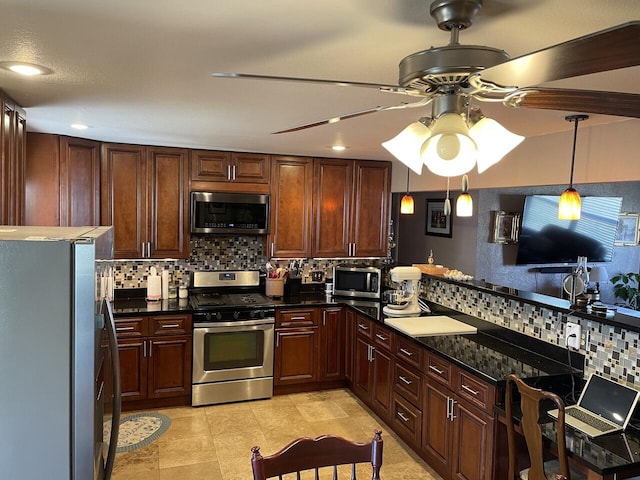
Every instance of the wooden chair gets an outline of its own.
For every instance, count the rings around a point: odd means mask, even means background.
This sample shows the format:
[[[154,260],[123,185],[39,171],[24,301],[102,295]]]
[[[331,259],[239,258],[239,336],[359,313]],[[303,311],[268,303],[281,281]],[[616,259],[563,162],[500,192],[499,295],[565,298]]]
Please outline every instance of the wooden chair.
[[[575,480],[586,478],[582,473],[570,468],[566,450],[565,423],[565,416],[564,403],[560,397],[554,393],[531,387],[515,375],[511,374],[507,377],[505,402],[506,406],[506,419],[509,456],[509,479],[536,480]],[[557,449],[557,459],[545,462],[544,455],[542,432],[540,425],[540,402],[545,399],[549,399],[555,404],[559,411],[557,421],[556,439]],[[517,456],[516,441],[513,414],[513,390],[514,384],[520,395],[520,405],[522,413],[521,428],[526,443],[531,467],[517,473]]]
[[[268,478],[277,476],[281,478],[286,474],[297,472],[297,479],[300,479],[300,472],[307,470],[315,470],[315,479],[319,478],[319,468],[333,466],[333,480],[337,479],[339,465],[352,464],[351,473],[351,480],[356,479],[356,463],[370,463],[373,469],[372,480],[379,480],[382,462],[383,442],[380,430],[375,430],[373,440],[367,443],[352,442],[341,437],[330,435],[326,435],[315,438],[304,437],[295,440],[273,455],[262,457],[259,446],[252,447],[252,456],[251,460],[254,480],[264,480]]]

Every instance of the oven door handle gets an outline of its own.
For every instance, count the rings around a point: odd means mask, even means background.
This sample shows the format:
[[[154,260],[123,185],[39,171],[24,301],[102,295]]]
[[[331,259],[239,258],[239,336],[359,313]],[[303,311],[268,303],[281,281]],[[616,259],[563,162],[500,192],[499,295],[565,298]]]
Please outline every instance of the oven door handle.
[[[215,329],[232,327],[236,328],[245,327],[267,325],[271,325],[275,324],[275,318],[263,318],[263,319],[222,322],[194,323],[193,329],[205,328],[209,329],[211,328]]]

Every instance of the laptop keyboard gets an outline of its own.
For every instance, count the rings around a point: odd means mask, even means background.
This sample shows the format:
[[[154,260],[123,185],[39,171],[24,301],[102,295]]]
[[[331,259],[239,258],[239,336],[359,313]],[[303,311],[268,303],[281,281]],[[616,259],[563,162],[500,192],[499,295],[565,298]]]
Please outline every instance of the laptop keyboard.
[[[585,423],[602,432],[604,432],[612,429],[612,426],[608,423],[588,413],[578,409],[570,408],[565,411],[566,415],[573,417]]]

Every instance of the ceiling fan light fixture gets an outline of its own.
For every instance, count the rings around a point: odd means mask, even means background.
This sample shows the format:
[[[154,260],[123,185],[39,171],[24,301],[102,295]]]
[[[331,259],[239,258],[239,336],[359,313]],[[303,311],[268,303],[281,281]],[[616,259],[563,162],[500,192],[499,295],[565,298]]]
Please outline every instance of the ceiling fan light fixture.
[[[497,163],[507,154],[521,143],[525,137],[512,133],[495,120],[485,117],[483,117],[470,128],[469,135],[475,142],[477,146],[477,169],[480,174]]]
[[[408,126],[392,139],[382,143],[382,146],[400,161],[420,176],[422,172],[423,161],[420,155],[420,149],[425,140],[429,138],[431,134],[431,130],[421,122],[414,122]]]
[[[436,175],[449,177],[462,175],[470,171],[476,165],[476,144],[470,136],[466,122],[459,113],[445,113],[434,121],[432,128],[432,136],[425,141],[420,150],[420,155],[427,168]]]

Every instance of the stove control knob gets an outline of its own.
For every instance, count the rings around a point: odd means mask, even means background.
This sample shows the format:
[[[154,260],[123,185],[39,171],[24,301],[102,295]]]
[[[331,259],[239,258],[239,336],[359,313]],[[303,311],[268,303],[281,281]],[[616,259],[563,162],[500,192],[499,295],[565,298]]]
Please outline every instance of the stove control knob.
[[[249,313],[249,317],[252,319],[254,319],[256,316],[258,312],[259,311],[253,310],[252,309]]]
[[[240,312],[238,311],[234,311],[233,316],[233,318],[237,320],[240,316]]]
[[[210,313],[206,313],[205,316],[206,320],[209,321],[211,320],[211,315]]]
[[[261,318],[261,319],[265,317],[265,312],[264,310],[260,310],[258,313],[260,318]]]
[[[215,316],[218,321],[222,320],[222,316],[223,318],[222,312],[216,312]]]

